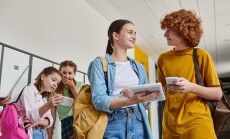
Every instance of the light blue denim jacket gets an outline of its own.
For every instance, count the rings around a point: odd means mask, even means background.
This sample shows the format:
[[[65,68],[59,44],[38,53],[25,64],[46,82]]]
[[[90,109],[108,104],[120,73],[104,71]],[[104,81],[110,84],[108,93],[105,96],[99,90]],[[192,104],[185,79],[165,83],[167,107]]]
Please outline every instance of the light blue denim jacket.
[[[113,111],[109,109],[110,104],[112,99],[112,95],[114,87],[114,80],[116,69],[116,65],[115,63],[110,56],[107,53],[105,57],[108,63],[107,80],[108,78],[108,92],[107,89],[104,74],[102,67],[102,63],[100,59],[101,58],[97,58],[90,63],[88,70],[88,78],[91,85],[92,99],[94,105],[96,109],[100,111],[104,111],[108,113],[112,113]],[[141,64],[132,59],[128,57],[128,59],[133,69],[136,73],[138,76],[139,80],[139,84],[146,84],[148,83],[147,76],[145,69]],[[148,135],[148,139],[153,139],[149,124],[148,118],[145,110],[150,106],[150,102],[147,107],[144,107],[142,103],[141,103],[139,104],[138,104],[140,111],[141,111],[145,126],[145,130]]]

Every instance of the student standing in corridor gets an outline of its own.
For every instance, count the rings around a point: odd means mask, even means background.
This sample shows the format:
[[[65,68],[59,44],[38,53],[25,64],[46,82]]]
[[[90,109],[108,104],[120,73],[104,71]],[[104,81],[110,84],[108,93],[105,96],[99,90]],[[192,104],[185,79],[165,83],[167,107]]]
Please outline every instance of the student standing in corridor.
[[[62,80],[55,91],[57,94],[61,94],[66,97],[75,99],[76,95],[77,95],[81,88],[84,84],[85,83],[77,81],[73,78],[76,76],[77,70],[77,66],[73,61],[69,60],[66,60],[60,63],[59,71],[62,77]],[[75,130],[73,126],[73,117],[72,106],[59,105],[56,107],[57,108],[52,110],[52,114],[55,120],[56,118],[56,109],[61,123],[61,133],[62,139],[64,139],[75,138],[74,131]],[[48,132],[53,132],[53,126],[50,130],[52,130]],[[52,133],[49,133],[50,138],[52,137]]]
[[[165,85],[166,97],[162,126],[162,139],[216,139],[212,118],[209,107],[202,99],[213,100],[220,100],[222,96],[222,93],[215,66],[212,58],[208,52],[202,49],[198,49],[197,54],[198,59],[203,81],[206,87],[201,86],[197,84],[193,60],[193,49],[199,44],[202,34],[201,20],[196,15],[194,12],[183,9],[166,15],[161,21],[161,28],[166,30],[164,36],[166,37],[168,46],[175,46],[173,49],[160,55],[158,59],[158,81],[162,83],[163,87]],[[179,82],[175,82],[172,84],[166,84],[165,78],[174,76],[179,77]]]
[[[90,63],[88,70],[88,75],[89,81],[91,85],[92,96],[92,100],[94,105],[97,110],[106,112],[108,116],[108,124],[105,131],[103,139],[108,139],[115,138],[124,139],[153,139],[152,134],[150,129],[149,124],[148,118],[145,111],[149,105],[148,101],[155,99],[159,95],[158,92],[154,92],[150,93],[142,92],[135,94],[130,93],[127,87],[134,85],[143,84],[148,83],[147,78],[146,72],[143,66],[139,63],[127,56],[127,50],[133,48],[136,41],[136,31],[132,22],[127,20],[115,20],[110,26],[108,30],[108,41],[106,53],[105,57],[108,63],[108,70],[106,75],[107,81],[105,79],[104,73],[102,67],[102,63],[99,57]]]

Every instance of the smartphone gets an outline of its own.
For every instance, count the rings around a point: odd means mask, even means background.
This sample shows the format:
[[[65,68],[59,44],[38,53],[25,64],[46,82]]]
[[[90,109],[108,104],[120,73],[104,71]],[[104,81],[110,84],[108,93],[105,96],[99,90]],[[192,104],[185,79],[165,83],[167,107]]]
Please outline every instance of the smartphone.
[[[61,103],[59,104],[62,105],[71,107],[73,103],[74,99],[73,98],[65,97],[64,95],[64,101]]]
[[[173,82],[179,82],[179,81],[178,77],[166,77],[166,83],[169,84],[173,84]]]

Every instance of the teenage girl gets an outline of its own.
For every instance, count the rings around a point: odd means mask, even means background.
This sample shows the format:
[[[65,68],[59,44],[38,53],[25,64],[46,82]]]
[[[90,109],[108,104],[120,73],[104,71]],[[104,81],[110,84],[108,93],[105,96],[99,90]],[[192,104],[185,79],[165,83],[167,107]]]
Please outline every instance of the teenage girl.
[[[21,96],[18,102],[19,106],[20,123],[24,125],[27,131],[30,136],[30,139],[47,139],[48,137],[46,132],[46,128],[51,127],[53,123],[53,117],[52,117],[50,109],[56,106],[60,103],[63,102],[63,96],[60,94],[55,94],[51,97],[49,101],[47,101],[46,96],[48,95],[56,89],[61,80],[61,77],[58,70],[56,68],[52,67],[47,67],[38,75],[34,84],[29,85],[24,88]]]
[[[88,73],[89,81],[91,85],[92,96],[92,100],[94,105],[97,110],[106,112],[108,116],[108,123],[104,135],[103,139],[119,138],[120,139],[153,139],[149,124],[148,118],[145,111],[149,106],[148,102],[155,99],[159,96],[159,92],[153,92],[149,93],[145,92],[140,92],[136,94],[132,94],[127,87],[134,85],[143,84],[148,84],[146,72],[143,66],[139,63],[133,59],[127,56],[127,50],[133,48],[136,41],[136,31],[134,25],[131,21],[122,19],[112,22],[108,30],[108,41],[106,53],[105,57],[108,63],[108,71],[107,77],[108,81],[106,82],[104,74],[102,67],[102,61],[98,58],[91,62],[88,69]]]
[[[64,60],[66,61],[61,62],[59,69],[59,73],[60,72],[62,76],[62,80],[55,92],[62,95],[66,97],[72,98],[74,99],[79,91],[83,85],[83,83],[81,82],[76,81],[74,78],[76,75],[77,70],[77,66],[74,62],[69,60]],[[73,119],[72,106],[68,106],[60,105],[56,107],[57,112],[58,112],[59,118],[61,121],[61,133],[62,139],[68,139],[74,135]],[[56,113],[56,112],[53,112],[55,118],[56,117]]]

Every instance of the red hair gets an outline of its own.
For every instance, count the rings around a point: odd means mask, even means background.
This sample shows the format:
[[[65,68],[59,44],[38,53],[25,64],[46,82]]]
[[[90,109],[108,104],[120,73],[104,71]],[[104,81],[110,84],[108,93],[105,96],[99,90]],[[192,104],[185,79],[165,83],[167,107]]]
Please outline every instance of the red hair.
[[[195,47],[199,44],[203,31],[201,23],[202,22],[201,20],[194,12],[183,9],[182,10],[176,11],[166,15],[161,21],[160,23],[161,25],[161,29],[165,30],[168,29],[176,30],[185,40],[189,46],[190,47]]]

